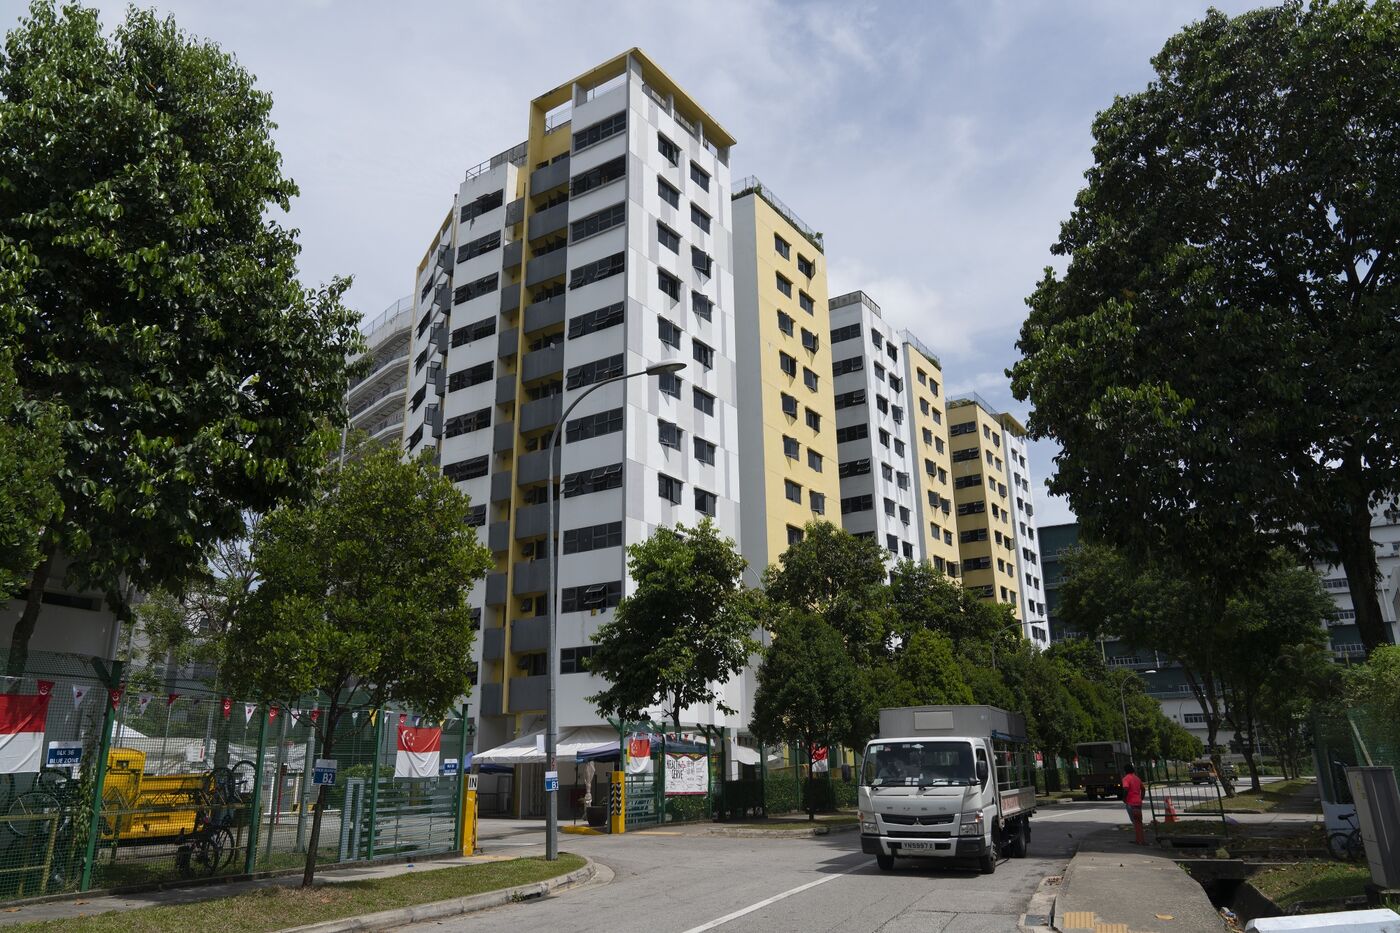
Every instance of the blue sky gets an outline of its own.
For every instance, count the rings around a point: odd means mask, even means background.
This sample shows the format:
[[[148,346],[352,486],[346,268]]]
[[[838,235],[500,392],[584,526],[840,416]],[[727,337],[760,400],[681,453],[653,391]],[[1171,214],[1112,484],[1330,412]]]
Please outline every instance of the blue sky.
[[[1209,4],[1184,0],[1004,0],[784,3],[773,0],[446,2],[359,0],[160,0],[184,27],[233,51],[274,97],[278,139],[289,172],[303,190],[289,218],[301,231],[303,275],[308,284],[354,274],[350,301],[369,317],[411,289],[414,269],[467,167],[524,139],[527,100],[634,44],[644,49],[738,138],[731,165],[735,177],[754,173],[808,223],[825,234],[832,294],[863,287],[895,323],[909,328],[942,355],[948,391],[971,390],[1025,418],[1025,406],[1012,400],[1005,375],[1030,293],[1090,162],[1091,119],[1117,95],[1141,89],[1152,77],[1149,59],[1172,33],[1203,14]],[[1042,525],[1070,519],[1068,508],[1037,491]],[[1033,468],[1042,479],[1052,471],[1053,444],[1033,444]],[[14,23],[26,4],[0,0],[0,24]],[[109,27],[122,15],[125,0],[100,0]],[[1234,14],[1257,4],[1222,2],[1214,5]]]

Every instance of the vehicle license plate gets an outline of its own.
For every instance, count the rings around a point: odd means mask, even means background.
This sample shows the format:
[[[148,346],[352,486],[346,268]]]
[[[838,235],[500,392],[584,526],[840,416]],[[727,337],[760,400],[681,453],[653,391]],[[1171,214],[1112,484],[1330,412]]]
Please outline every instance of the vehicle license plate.
[[[921,851],[936,851],[936,844],[932,842],[915,841],[911,842],[905,841],[900,844],[901,850],[914,852]]]

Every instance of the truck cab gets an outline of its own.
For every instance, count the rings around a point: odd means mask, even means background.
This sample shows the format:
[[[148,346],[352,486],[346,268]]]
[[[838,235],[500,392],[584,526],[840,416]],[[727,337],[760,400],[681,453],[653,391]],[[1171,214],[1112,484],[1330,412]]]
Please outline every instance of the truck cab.
[[[972,860],[987,874],[995,871],[997,859],[1004,854],[1024,858],[1029,841],[1030,817],[1035,807],[1034,785],[1022,716],[988,706],[940,706],[881,710],[881,736],[867,743],[860,777],[859,809],[862,851],[875,856],[880,868],[891,871],[897,858]]]

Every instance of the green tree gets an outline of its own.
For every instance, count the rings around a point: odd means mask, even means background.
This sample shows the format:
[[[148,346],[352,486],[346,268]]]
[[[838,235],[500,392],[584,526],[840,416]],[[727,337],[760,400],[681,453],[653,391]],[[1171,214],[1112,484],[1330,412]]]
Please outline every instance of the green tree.
[[[838,632],[857,663],[866,664],[887,655],[894,629],[885,552],[873,539],[858,538],[828,522],[813,521],[805,527],[803,538],[789,547],[765,573],[765,589],[769,602],[801,612],[817,615]]]
[[[747,562],[736,552],[733,541],[720,535],[708,517],[695,527],[659,527],[648,540],[628,547],[628,568],[635,587],[593,637],[596,646],[589,670],[609,683],[603,691],[588,698],[603,716],[617,716],[626,720],[639,719],[649,707],[662,706],[677,729],[683,709],[698,704],[713,703],[724,712],[734,712],[722,703],[722,684],[741,671],[759,646],[750,633],[754,632],[753,599],[742,587],[741,576]]]
[[[973,694],[963,676],[960,662],[955,655],[952,642],[945,636],[927,629],[917,629],[896,648],[891,660],[877,666],[873,672],[873,681],[879,706],[889,707],[973,703]]]
[[[758,671],[751,730],[764,743],[795,742],[808,756],[813,748],[826,747],[839,742],[853,746],[862,744],[854,732],[859,728],[858,713],[851,699],[864,689],[863,681],[840,633],[816,613],[789,610],[776,629],[772,643],[765,651]],[[807,795],[809,820],[815,819],[815,799],[809,770]]]
[[[1273,663],[1269,665],[1258,685],[1255,718],[1260,736],[1273,749],[1285,778],[1298,776],[1311,751],[1308,739],[1314,712],[1327,698],[1335,696],[1340,689],[1341,672],[1322,643],[1303,643],[1281,646]]]
[[[492,565],[492,557],[467,524],[469,501],[426,457],[403,463],[397,450],[379,447],[334,468],[321,497],[305,505],[285,506],[266,515],[258,526],[252,552],[259,583],[244,601],[225,644],[224,672],[233,691],[292,706],[312,694],[326,698],[328,709],[315,725],[320,758],[334,758],[339,725],[352,696],[378,709],[390,702],[404,704],[431,718],[441,717],[470,690],[471,650],[475,628],[466,595]],[[313,881],[325,793],[322,787],[308,846],[303,886]]]
[[[1153,62],[1157,78],[1141,92],[1120,96],[1094,121],[1094,165],[1052,252],[1069,259],[1062,277],[1049,269],[1032,295],[1018,346],[1024,357],[1011,371],[1015,396],[1034,403],[1030,426],[1034,437],[1053,437],[1062,447],[1051,489],[1067,496],[1080,519],[1108,544],[1166,548],[1202,567],[1221,562],[1234,574],[1266,560],[1271,545],[1301,546],[1307,558],[1345,567],[1360,636],[1370,651],[1389,640],[1376,593],[1377,567],[1370,532],[1372,506],[1400,494],[1400,372],[1394,365],[1400,345],[1400,159],[1395,158],[1393,129],[1400,115],[1400,3],[1339,0],[1327,3],[1290,2],[1232,18],[1214,10],[1170,39]],[[1215,538],[1215,546],[1188,553],[1180,536]]]
[[[277,221],[297,192],[272,141],[271,100],[227,51],[184,34],[173,21],[133,7],[109,37],[92,8],[35,0],[19,25],[8,33],[0,63],[0,239],[23,243],[34,263],[22,289],[35,310],[14,348],[19,389],[33,405],[61,404],[64,467],[59,476],[63,518],[46,526],[29,589],[42,592],[56,551],[68,555],[75,581],[104,591],[118,617],[128,617],[127,589],[176,588],[211,543],[240,535],[243,509],[261,512],[309,492],[333,442],[325,428],[341,419],[346,355],[361,346],[354,314],[340,303],[346,281],[308,292],[297,282],[297,233]],[[28,602],[9,645],[9,673],[21,672],[42,603]]]
[[[902,637],[922,628],[945,635],[959,648],[966,643],[991,640],[1003,629],[1008,628],[1012,616],[1007,613],[1010,607],[984,599],[953,581],[924,561],[901,560],[895,567],[889,578],[890,597],[897,631]]]

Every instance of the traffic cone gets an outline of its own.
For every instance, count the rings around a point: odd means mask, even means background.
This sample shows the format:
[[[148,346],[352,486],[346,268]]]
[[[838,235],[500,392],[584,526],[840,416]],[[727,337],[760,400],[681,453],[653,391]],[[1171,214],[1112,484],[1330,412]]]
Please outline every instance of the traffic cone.
[[[1178,817],[1169,795],[1166,799],[1166,808],[1165,823],[1172,823],[1177,822]]]

